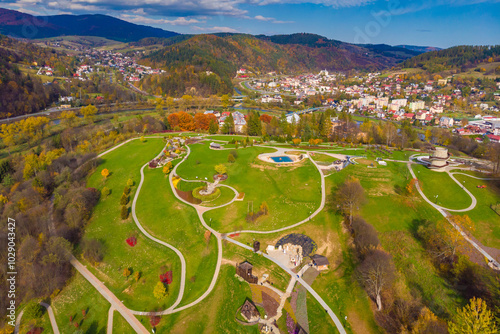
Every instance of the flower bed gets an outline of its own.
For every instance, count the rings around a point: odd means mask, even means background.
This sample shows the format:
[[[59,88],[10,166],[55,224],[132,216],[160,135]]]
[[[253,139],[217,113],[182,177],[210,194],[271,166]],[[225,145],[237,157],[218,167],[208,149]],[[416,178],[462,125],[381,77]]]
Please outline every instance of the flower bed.
[[[220,174],[215,174],[213,177],[214,180],[219,179],[219,181],[223,181],[227,180],[228,176],[227,174],[219,175]]]
[[[211,194],[205,195],[201,195],[200,192],[201,191],[205,189],[205,186],[201,186],[194,189],[192,192],[193,197],[200,200],[204,202],[207,202],[212,201],[216,199],[221,195],[221,191],[219,188],[215,188],[214,192]]]
[[[133,236],[126,239],[127,244],[132,247],[133,247],[137,244],[137,240],[136,237]]]

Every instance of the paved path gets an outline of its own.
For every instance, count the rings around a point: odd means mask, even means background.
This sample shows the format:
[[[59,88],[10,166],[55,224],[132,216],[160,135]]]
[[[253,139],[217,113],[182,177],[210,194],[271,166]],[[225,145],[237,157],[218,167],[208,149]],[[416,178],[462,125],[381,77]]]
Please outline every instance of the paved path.
[[[70,262],[75,268],[78,271],[87,279],[108,302],[118,311],[137,333],[142,333],[146,334],[148,331],[133,314],[104,284],[100,281],[84,266],[73,256]]]
[[[208,296],[214,288],[219,274],[222,261],[222,238],[221,234],[210,227],[204,220],[203,215],[205,212],[231,204],[236,199],[236,195],[230,203],[211,208],[194,205],[185,201],[178,196],[173,185],[172,180],[178,166],[187,159],[190,153],[190,149],[187,145],[187,154],[180,163],[177,164],[169,175],[169,182],[173,192],[177,199],[194,207],[203,226],[213,234],[217,238],[218,246],[218,258],[215,272],[210,285],[203,295],[193,302],[182,307],[176,308],[182,299],[185,284],[186,266],[184,258],[181,252],[171,245],[151,236],[142,226],[137,218],[135,210],[138,197],[144,181],[144,169],[147,165],[146,163],[141,169],[141,179],[132,204],[132,215],[135,223],[142,233],[150,239],[167,247],[175,251],[181,260],[182,271],[181,272],[181,284],[179,294],[175,303],[170,307],[163,311],[157,312],[154,314],[162,315],[174,313],[196,305]],[[124,306],[113,293],[86,268],[77,259],[73,257],[71,261],[72,265],[111,303],[111,307],[117,310],[133,328],[138,333],[147,333],[146,329],[133,314],[146,315],[150,312],[132,311]],[[346,333],[340,321],[330,308],[318,294],[302,279],[302,278],[298,277],[295,279],[300,282],[323,307],[330,316],[341,334]],[[320,206],[309,218],[291,226],[272,231],[248,231],[254,233],[273,233],[286,230],[300,225],[308,221],[317,214],[324,208],[326,200],[326,192],[324,175],[320,172],[317,164],[311,160],[320,173],[321,181],[322,200]],[[263,256],[278,265],[293,277],[297,275],[288,268],[266,254],[259,252]],[[98,155],[100,157],[137,138],[132,138]],[[253,251],[252,248],[236,241],[230,238],[225,237],[226,240],[246,249]],[[227,186],[232,189],[237,196],[237,192],[234,188]],[[163,138],[161,137],[149,137],[152,138]]]
[[[336,326],[338,330],[341,334],[347,334],[342,324],[338,318],[325,301],[316,292],[307,282],[300,277],[296,278],[296,279],[300,284],[304,286],[309,293],[314,297],[325,310],[328,314]],[[258,253],[269,260],[275,263],[279,266],[285,271],[292,276],[297,277],[297,274],[292,271],[285,265],[279,262],[273,258],[263,252],[259,251]],[[243,248],[253,251],[253,248],[250,247],[235,240],[228,237],[224,237],[224,239]]]
[[[419,182],[416,182],[416,188],[417,190],[424,200],[437,210],[449,221],[451,225],[457,229],[466,240],[484,256],[491,262],[499,268],[500,268],[500,263],[497,261],[488,253],[473,240],[469,238],[465,232],[460,229],[460,227],[453,223],[450,219],[450,215],[445,211],[452,211],[437,205],[428,199],[423,192],[420,187]],[[418,180],[413,170],[412,170],[410,162],[408,162],[408,167],[412,177]],[[477,201],[475,201],[475,197],[470,194],[474,200],[473,203],[475,208]],[[460,184],[457,180],[453,178],[453,179]],[[464,211],[468,211],[471,209],[467,209]],[[463,210],[458,212],[464,212]],[[469,193],[467,189],[468,194]]]
[[[264,253],[257,252],[266,258],[279,265],[284,270],[291,275],[293,281],[295,279],[300,282],[323,307],[330,316],[341,334],[345,334],[346,333],[340,321],[335,314],[319,295],[301,277],[299,277],[286,266],[275,260],[275,259]],[[321,177],[322,201],[320,207],[307,219],[291,226],[272,231],[256,231],[251,233],[273,233],[283,231],[300,225],[308,221],[317,214],[324,208],[326,200],[326,191],[324,175],[320,172],[317,163],[310,159],[317,168],[320,173]],[[172,180],[178,166],[186,159],[187,159],[190,153],[189,147],[187,147],[188,153],[180,163],[175,166],[171,173],[169,178],[172,190],[178,199],[192,206],[195,206],[179,198],[173,186]],[[220,243],[221,234],[207,225],[203,217],[203,212],[197,210],[201,222],[204,227],[212,232],[217,238]],[[252,251],[254,249],[226,236],[222,238],[239,246]],[[217,274],[221,263],[221,255],[218,259],[216,275]],[[209,290],[213,289],[212,284],[215,285],[216,277],[215,274]],[[278,148],[273,147],[274,149]]]
[[[453,175],[462,175],[479,180],[500,180],[500,178],[483,178],[474,176],[469,174],[459,172],[455,172],[451,171],[449,173]]]
[[[438,210],[442,210],[450,212],[466,212],[471,210],[474,209],[477,204],[477,201],[473,194],[462,184],[455,178],[453,176],[449,171],[445,171],[450,177],[453,181],[457,183],[471,198],[471,202],[470,206],[464,209],[450,209],[436,204],[429,200],[424,196],[420,186],[418,182],[417,185],[417,189],[421,189],[419,191],[424,197],[424,199],[436,209]],[[413,178],[417,179],[416,175],[411,167],[412,163],[411,161],[406,161],[407,165]]]
[[[46,308],[46,309],[48,313],[49,317],[53,332],[53,334],[60,334],[57,323],[55,317],[52,307],[48,304],[44,302],[40,302],[40,306],[41,305]]]
[[[186,269],[186,263],[183,255],[178,249],[171,245],[161,240],[154,237],[146,231],[139,221],[136,214],[136,205],[144,180],[144,169],[148,164],[144,164],[140,171],[141,175],[141,179],[133,200],[132,205],[132,216],[134,221],[136,225],[139,229],[146,237],[155,242],[167,247],[175,252],[179,256],[181,263],[181,275],[180,286],[177,300],[174,303],[169,309],[170,310],[174,309],[181,301],[183,297],[185,287]],[[147,315],[149,312],[132,311],[134,314]]]
[[[113,306],[111,306],[108,312],[107,332],[107,334],[113,334],[113,320],[114,312],[115,310]]]
[[[17,316],[14,330],[14,334],[18,334],[20,329],[21,320],[24,313],[24,308]]]
[[[235,231],[227,234],[242,233],[267,234],[282,232],[299,226],[309,221],[317,215],[324,209],[326,202],[326,193],[325,176],[321,171],[320,167],[313,159],[309,158],[311,162],[315,165],[320,175],[321,183],[321,201],[320,205],[317,210],[313,212],[310,216],[303,220],[291,225],[282,228],[269,231],[263,231],[247,230]],[[278,150],[278,152],[290,151],[290,149],[286,149],[277,147],[269,147]],[[301,151],[304,152],[309,153],[309,151]],[[276,152],[272,153],[275,154]]]

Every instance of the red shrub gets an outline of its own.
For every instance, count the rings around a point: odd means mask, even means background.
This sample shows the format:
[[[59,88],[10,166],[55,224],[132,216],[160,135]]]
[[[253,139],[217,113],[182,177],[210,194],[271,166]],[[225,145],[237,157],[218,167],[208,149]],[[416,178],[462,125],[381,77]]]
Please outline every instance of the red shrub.
[[[126,239],[127,244],[132,247],[133,247],[137,244],[137,240],[136,237],[133,236]]]
[[[171,284],[172,282],[172,271],[169,271],[164,274],[161,274],[160,276],[160,280],[162,283]]]

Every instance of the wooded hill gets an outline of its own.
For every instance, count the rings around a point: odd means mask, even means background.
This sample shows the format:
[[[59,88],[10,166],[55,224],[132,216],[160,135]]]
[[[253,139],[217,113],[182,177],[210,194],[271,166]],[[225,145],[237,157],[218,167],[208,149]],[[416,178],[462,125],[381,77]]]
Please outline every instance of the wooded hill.
[[[29,64],[35,60],[44,59],[56,66],[61,66],[65,70],[63,64],[69,60],[60,58],[49,50],[40,48],[30,44],[18,42],[0,35],[0,117],[14,116],[19,115],[37,112],[45,108],[58,99],[59,95],[63,90],[56,82],[43,85],[41,80],[35,76],[23,75],[16,63],[23,62]]]
[[[416,56],[401,63],[401,68],[421,68],[431,73],[435,73],[450,70],[459,70],[463,72],[484,62],[489,62],[500,61],[500,45],[495,46],[458,46],[442,50],[429,52]]]
[[[156,78],[151,77],[141,82],[144,90],[154,89],[153,84],[162,89],[154,93],[164,93],[180,96],[188,89],[193,88],[198,92],[213,94],[232,92],[231,79],[235,76],[238,69],[242,67],[255,74],[271,72],[284,73],[304,73],[323,69],[345,71],[356,69],[374,71],[391,67],[403,60],[418,54],[418,52],[384,45],[369,45],[361,46],[328,39],[315,34],[300,34],[269,36],[256,36],[241,34],[212,34],[193,36],[187,39],[179,36],[162,41],[155,39],[148,39],[141,42],[148,44],[161,42],[165,47],[144,57],[141,62],[150,66],[165,68],[171,75]],[[210,76],[206,71],[215,73]]]

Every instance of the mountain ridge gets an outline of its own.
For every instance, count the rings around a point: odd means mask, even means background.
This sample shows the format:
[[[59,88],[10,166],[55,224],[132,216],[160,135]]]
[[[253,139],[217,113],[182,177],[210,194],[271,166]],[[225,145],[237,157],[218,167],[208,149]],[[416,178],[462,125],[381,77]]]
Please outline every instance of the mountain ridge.
[[[178,33],[148,26],[131,23],[111,16],[100,14],[71,15],[35,16],[8,9],[0,8],[0,33],[18,38],[35,39],[64,36],[66,35],[89,36],[97,36],[123,42],[133,42],[148,37],[162,37],[166,38],[178,35]]]

